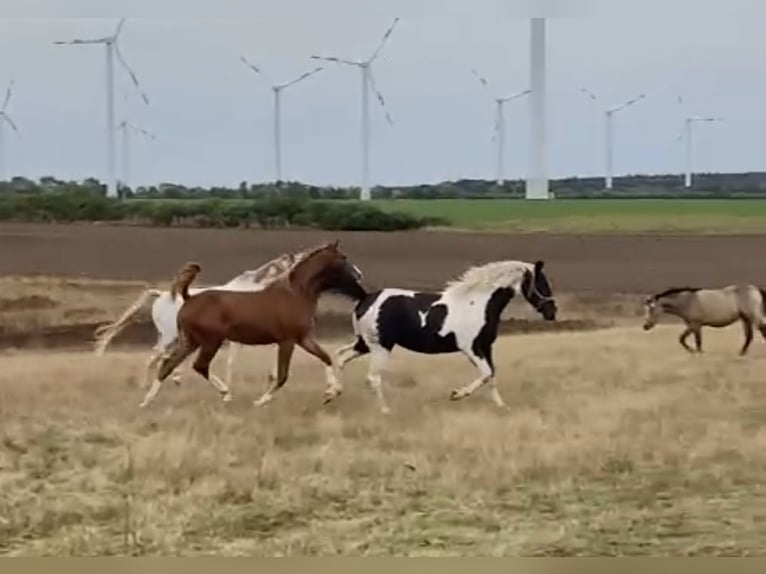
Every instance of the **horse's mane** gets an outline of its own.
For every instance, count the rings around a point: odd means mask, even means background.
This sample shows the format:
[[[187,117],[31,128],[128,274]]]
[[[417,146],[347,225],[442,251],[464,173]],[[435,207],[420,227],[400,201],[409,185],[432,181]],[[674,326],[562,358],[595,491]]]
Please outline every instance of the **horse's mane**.
[[[297,269],[301,267],[305,263],[312,259],[316,255],[330,246],[335,242],[327,241],[311,248],[306,249],[303,253],[305,253],[301,260],[292,265],[287,271],[279,275],[275,280],[283,278],[290,280]]]
[[[660,293],[654,295],[654,299],[658,299],[687,292],[696,292],[701,289],[697,287],[674,287],[666,290]]]
[[[527,262],[512,260],[490,262],[483,265],[471,267],[457,278],[447,282],[442,293],[459,294],[466,294],[477,289],[489,287],[497,287],[508,285],[514,278],[514,274],[533,270],[533,265]]]
[[[253,270],[247,270],[230,280],[227,284],[242,283],[242,282],[256,284],[268,279],[262,284],[265,286],[274,282],[290,271],[299,263],[305,259],[316,250],[316,246],[314,246],[300,251],[282,254]],[[269,276],[269,271],[284,264],[286,262],[288,263],[286,267],[274,275]]]

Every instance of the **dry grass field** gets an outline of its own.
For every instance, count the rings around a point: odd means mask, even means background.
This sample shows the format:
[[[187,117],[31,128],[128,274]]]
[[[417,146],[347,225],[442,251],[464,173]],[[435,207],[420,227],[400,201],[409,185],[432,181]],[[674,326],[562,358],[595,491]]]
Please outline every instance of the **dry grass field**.
[[[383,417],[364,381],[368,360],[353,362],[344,373],[344,393],[335,403],[323,407],[324,372],[315,360],[297,351],[290,380],[272,403],[259,410],[251,405],[263,388],[273,349],[246,349],[238,355],[232,403],[224,404],[202,378],[187,373],[180,388],[168,382],[149,409],[140,410],[142,371],[155,335],[144,311],[102,358],[88,350],[94,326],[116,317],[146,286],[163,287],[181,263],[191,257],[203,263],[202,283],[219,282],[284,250],[302,247],[326,236],[299,232],[136,230],[107,227],[0,225],[4,250],[0,268],[0,555],[388,555],[489,556],[512,555],[764,555],[766,544],[766,343],[758,339],[745,359],[738,357],[741,327],[704,331],[706,354],[690,356],[676,343],[679,325],[664,325],[647,334],[639,326],[641,296],[673,284],[714,284],[745,280],[766,283],[760,239],[743,237],[680,237],[512,236],[457,234],[348,234],[341,238],[369,284],[435,288],[470,264],[506,257],[545,258],[561,313],[556,325],[542,323],[524,304],[513,302],[495,350],[499,388],[510,408],[500,412],[482,390],[462,402],[448,401],[449,391],[475,377],[474,369],[460,356],[425,357],[397,349],[383,384],[393,413]],[[324,299],[319,324],[320,341],[330,349],[348,340],[348,303]],[[223,352],[212,367],[223,372]]]
[[[740,331],[732,328],[708,336],[706,356],[690,356],[676,345],[677,328],[665,326],[649,334],[630,326],[580,334],[548,333],[501,338],[497,350],[500,388],[511,408],[499,412],[482,391],[462,402],[447,401],[448,391],[475,374],[467,362],[456,356],[429,358],[398,351],[385,381],[393,413],[383,417],[364,383],[365,361],[350,364],[344,376],[345,393],[333,405],[321,406],[322,370],[305,354],[297,355],[291,379],[274,402],[261,410],[253,407],[272,357],[266,348],[241,353],[233,402],[226,406],[203,380],[188,375],[180,388],[168,383],[149,410],[138,411],[143,355],[124,351],[97,358],[88,353],[11,351],[4,356],[0,392],[0,551],[9,555],[319,555],[762,555],[766,497],[762,479],[766,460],[766,348],[756,345],[750,358],[735,357]]]

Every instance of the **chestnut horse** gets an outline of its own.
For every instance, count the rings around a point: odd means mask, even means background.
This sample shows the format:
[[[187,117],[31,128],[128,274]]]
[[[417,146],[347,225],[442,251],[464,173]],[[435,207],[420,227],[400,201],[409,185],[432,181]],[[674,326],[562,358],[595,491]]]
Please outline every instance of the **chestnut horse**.
[[[173,289],[180,294],[184,302],[177,316],[178,337],[165,354],[159,367],[157,376],[140,406],[145,407],[154,399],[162,383],[174,369],[192,353],[199,350],[192,367],[220,392],[225,402],[232,400],[227,384],[209,372],[210,364],[223,343],[228,340],[244,345],[278,345],[277,375],[263,395],[254,404],[258,406],[266,404],[285,383],[295,344],[325,363],[327,384],[325,403],[331,400],[342,392],[336,374],[336,368],[330,356],[316,341],[313,335],[317,305],[321,293],[335,291],[358,301],[367,294],[359,282],[361,275],[360,270],[350,263],[336,241],[320,246],[291,268],[289,272],[258,292],[208,290],[189,296],[189,286],[200,271],[200,266],[195,263],[188,263],[176,277]]]

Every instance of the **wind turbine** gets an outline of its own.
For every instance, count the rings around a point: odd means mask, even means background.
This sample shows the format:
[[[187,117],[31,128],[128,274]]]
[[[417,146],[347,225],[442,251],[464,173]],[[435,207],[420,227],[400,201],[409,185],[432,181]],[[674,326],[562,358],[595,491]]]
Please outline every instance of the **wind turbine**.
[[[497,172],[496,179],[497,185],[503,185],[504,181],[504,159],[505,133],[505,128],[504,105],[508,102],[529,94],[532,91],[528,89],[503,97],[494,97],[496,103],[494,134],[493,138],[496,142],[497,146],[496,156],[497,164]],[[482,76],[474,69],[470,71],[486,89],[489,90],[489,85],[486,79]]]
[[[131,131],[152,140],[156,139],[154,134],[142,128],[136,126],[124,120],[117,126],[121,133],[121,167],[122,177],[120,183],[122,187],[129,187],[130,150],[130,140],[129,136]]]
[[[689,189],[692,184],[692,151],[693,125],[696,123],[707,123],[723,121],[723,118],[719,117],[687,116],[684,119],[684,126],[683,130],[676,139],[676,141],[683,139],[685,150],[685,163],[684,186]],[[678,96],[678,103],[683,105],[683,98]]]
[[[362,180],[360,194],[360,199],[366,201],[371,198],[369,182],[369,158],[370,136],[369,109],[369,91],[371,87],[385,113],[386,119],[390,124],[394,124],[386,108],[385,101],[381,93],[376,86],[372,72],[371,65],[379,56],[384,46],[400,19],[398,16],[384,34],[378,46],[371,56],[365,60],[351,60],[334,57],[311,56],[312,59],[358,67],[361,71],[362,89],[361,99],[362,123],[361,137],[362,141]]]
[[[6,124],[11,127],[14,132],[18,133],[18,128],[7,112],[7,107],[12,96],[14,83],[12,80],[8,85],[3,103],[0,109],[0,181],[5,181],[5,144],[4,137]]]
[[[605,180],[605,189],[612,189],[613,157],[613,141],[614,137],[613,126],[613,118],[614,114],[632,105],[645,98],[643,93],[621,104],[609,107],[604,110],[605,116],[605,167],[606,171]],[[598,98],[591,92],[584,88],[579,90],[592,100],[597,102]]]
[[[530,20],[530,41],[529,64],[530,81],[529,86],[532,91],[530,99],[529,164],[526,183],[525,194],[525,199],[550,199],[547,154],[547,129],[546,125],[547,113],[547,82],[546,31],[545,18],[537,17]]]
[[[117,188],[115,172],[115,135],[114,106],[114,57],[116,56],[120,64],[127,72],[144,102],[149,103],[148,98],[141,88],[136,75],[127,63],[119,48],[118,39],[125,22],[125,18],[120,18],[114,33],[110,36],[92,39],[76,39],[69,41],[55,41],[55,45],[84,45],[103,44],[106,48],[106,109],[107,113],[106,124],[107,146],[108,153],[107,162],[107,172],[108,176],[107,187],[107,197],[117,197]]]
[[[322,70],[322,67],[317,67],[312,70],[306,72],[294,79],[288,82],[280,84],[273,84],[271,88],[273,92],[274,120],[274,135],[275,181],[278,183],[282,181],[282,153],[281,144],[282,140],[281,129],[281,94],[284,89],[294,85],[306,79]],[[265,75],[261,68],[251,63],[243,56],[239,58],[246,66],[254,72],[261,75]]]

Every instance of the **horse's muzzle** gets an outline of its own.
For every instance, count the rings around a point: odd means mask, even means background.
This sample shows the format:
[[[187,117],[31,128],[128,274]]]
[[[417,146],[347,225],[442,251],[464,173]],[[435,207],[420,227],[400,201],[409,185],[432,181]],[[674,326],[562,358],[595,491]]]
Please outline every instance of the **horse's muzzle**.
[[[555,321],[557,312],[556,306],[550,303],[546,303],[541,309],[541,313],[543,317],[546,321]]]

